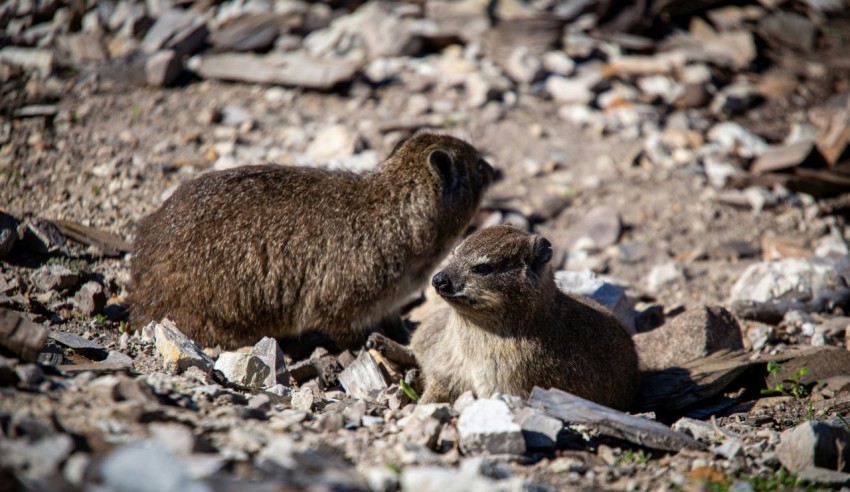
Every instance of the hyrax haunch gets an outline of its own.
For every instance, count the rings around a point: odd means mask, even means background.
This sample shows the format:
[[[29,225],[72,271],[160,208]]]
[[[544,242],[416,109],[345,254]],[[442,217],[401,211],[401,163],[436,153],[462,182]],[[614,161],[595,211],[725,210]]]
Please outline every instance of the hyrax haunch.
[[[418,289],[464,231],[476,211],[494,171],[470,144],[447,135],[417,134],[400,145],[377,170],[365,176],[298,167],[251,166],[207,174],[181,186],[159,209],[138,224],[130,297],[132,320],[136,327],[168,316],[188,336],[201,344],[229,348],[254,343],[263,336],[286,337],[310,330],[322,331],[344,346],[362,340],[363,329],[389,314]]]
[[[448,305],[423,322],[413,335],[412,347],[424,373],[425,391],[420,402],[451,402],[464,391],[471,390],[480,397],[490,397],[495,391],[528,397],[534,386],[559,388],[604,405],[619,409],[628,409],[636,392],[639,378],[637,355],[630,336],[613,315],[595,302],[562,293],[556,286],[549,261],[552,255],[551,245],[544,237],[528,234],[509,226],[497,226],[475,232],[458,247],[446,268],[433,277],[432,284]]]

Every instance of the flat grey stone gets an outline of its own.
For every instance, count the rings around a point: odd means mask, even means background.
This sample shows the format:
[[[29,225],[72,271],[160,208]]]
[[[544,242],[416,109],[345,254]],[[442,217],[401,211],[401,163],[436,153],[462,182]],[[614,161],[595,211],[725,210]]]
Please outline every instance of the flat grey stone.
[[[97,343],[75,334],[61,331],[50,331],[47,337],[60,344],[78,351],[86,352],[87,351],[106,351],[103,347]]]
[[[662,424],[648,419],[624,413],[584,399],[569,393],[556,389],[544,390],[535,386],[529,399],[529,404],[544,411],[551,416],[573,424],[585,424],[595,428],[602,434],[627,440],[638,445],[663,450],[678,451],[684,448],[695,449],[704,449],[703,445],[686,434],[677,432]]]
[[[558,441],[558,436],[564,425],[560,420],[549,416],[543,412],[530,407],[523,407],[515,412],[515,418],[521,427],[527,448],[544,449],[554,449]]]
[[[193,57],[189,62],[189,68],[202,77],[206,78],[301,87],[324,90],[330,89],[340,83],[350,80],[360,67],[359,63],[344,60],[315,58],[301,53],[274,53],[266,55],[231,53],[225,54],[206,54]]]

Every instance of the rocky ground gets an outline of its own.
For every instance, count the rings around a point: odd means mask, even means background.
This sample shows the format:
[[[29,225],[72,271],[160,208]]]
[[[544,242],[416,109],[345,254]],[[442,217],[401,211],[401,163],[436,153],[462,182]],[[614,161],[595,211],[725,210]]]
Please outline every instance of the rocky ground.
[[[850,424],[850,253],[846,223],[850,208],[850,7],[843,1],[679,2],[495,1],[355,2],[245,1],[7,2],[0,8],[0,237],[0,490],[554,490],[572,488],[724,490],[772,490],[850,486]],[[462,134],[483,151],[500,174],[472,228],[506,222],[543,234],[555,245],[559,287],[593,297],[610,308],[633,333],[646,371],[634,416],[592,406],[563,392],[538,390],[526,401],[506,394],[478,400],[469,393],[450,405],[415,405],[418,371],[407,349],[377,336],[360,351],[335,352],[268,338],[241,352],[202,351],[167,321],[145,327],[127,326],[126,297],[135,221],[156,209],[179,184],[211,170],[267,162],[368,172],[401,139],[424,127]],[[427,291],[403,316],[413,327],[433,301]]]

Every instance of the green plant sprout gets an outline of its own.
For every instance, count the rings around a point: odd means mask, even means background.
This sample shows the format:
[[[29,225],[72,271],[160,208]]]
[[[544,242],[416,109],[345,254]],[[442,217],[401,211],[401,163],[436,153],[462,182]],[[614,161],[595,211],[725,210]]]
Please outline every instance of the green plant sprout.
[[[414,402],[418,402],[419,397],[415,390],[402,378],[399,383],[402,390],[410,399],[410,400]]]

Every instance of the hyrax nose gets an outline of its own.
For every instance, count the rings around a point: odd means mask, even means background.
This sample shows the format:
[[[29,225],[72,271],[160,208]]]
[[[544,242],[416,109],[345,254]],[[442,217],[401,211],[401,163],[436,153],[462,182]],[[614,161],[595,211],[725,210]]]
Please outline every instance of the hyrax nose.
[[[452,288],[452,284],[450,280],[444,271],[439,271],[432,279],[432,284],[438,291],[445,292],[449,292]]]

